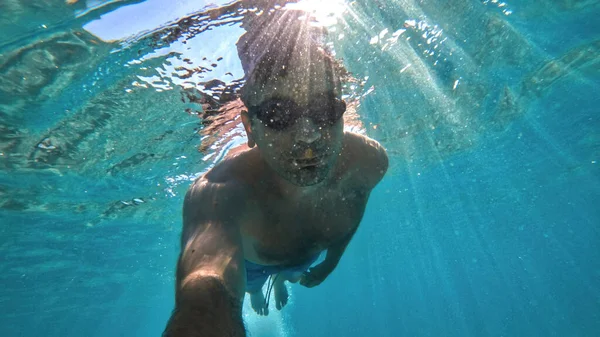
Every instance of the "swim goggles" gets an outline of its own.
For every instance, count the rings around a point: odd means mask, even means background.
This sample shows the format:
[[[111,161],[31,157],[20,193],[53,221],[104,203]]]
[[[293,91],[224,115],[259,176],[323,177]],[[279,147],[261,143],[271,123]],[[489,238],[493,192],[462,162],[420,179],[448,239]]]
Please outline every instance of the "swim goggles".
[[[290,99],[274,97],[267,100],[256,106],[249,107],[248,111],[251,116],[256,116],[265,126],[278,131],[284,130],[292,125],[302,116],[310,118],[317,126],[324,127],[329,127],[336,123],[342,116],[346,109],[346,104],[343,100],[331,95],[321,95],[313,99],[308,107],[299,106],[296,102]]]

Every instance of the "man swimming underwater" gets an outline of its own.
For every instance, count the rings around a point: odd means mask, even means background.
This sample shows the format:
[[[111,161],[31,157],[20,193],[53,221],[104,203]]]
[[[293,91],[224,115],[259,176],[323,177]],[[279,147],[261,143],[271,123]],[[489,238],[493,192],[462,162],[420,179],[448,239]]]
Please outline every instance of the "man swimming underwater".
[[[250,294],[252,307],[259,314],[268,315],[268,304],[262,291],[263,284],[271,277],[273,295],[277,309],[283,308],[289,299],[285,281],[312,287],[319,285],[334,270],[360,223],[371,191],[384,175],[388,165],[387,153],[376,141],[360,135],[343,131],[343,116],[346,106],[341,97],[340,79],[332,57],[320,47],[306,20],[301,20],[301,13],[281,10],[274,14],[263,14],[238,42],[238,50],[246,76],[241,98],[247,108],[241,115],[248,139],[247,147],[233,152],[225,159],[193,183],[184,200],[181,252],[177,267],[176,305],[163,336],[246,336],[240,309],[246,291]],[[327,252],[324,261],[310,268],[323,250]]]

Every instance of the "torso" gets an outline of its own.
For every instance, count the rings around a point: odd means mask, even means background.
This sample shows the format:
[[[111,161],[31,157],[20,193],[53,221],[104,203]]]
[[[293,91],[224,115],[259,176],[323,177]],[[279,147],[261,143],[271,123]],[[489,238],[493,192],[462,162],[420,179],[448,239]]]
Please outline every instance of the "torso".
[[[371,188],[362,188],[355,183],[358,179],[351,174],[364,174],[359,170],[353,170],[351,166],[358,161],[352,154],[342,154],[331,174],[331,179],[322,183],[307,196],[300,193],[278,193],[260,182],[260,165],[249,148],[233,150],[227,159],[211,170],[209,180],[242,184],[249,193],[241,214],[239,225],[242,238],[244,258],[248,261],[263,265],[277,265],[290,266],[302,264],[332,245],[345,239],[354,233],[362,218]]]
[[[368,196],[367,192],[352,191],[342,186],[326,186],[320,191],[319,198],[307,200],[284,199],[270,195],[258,196],[252,200],[247,216],[240,225],[243,240],[245,260],[264,265],[296,265],[305,262],[330,246],[352,234],[361,220],[366,204]]]

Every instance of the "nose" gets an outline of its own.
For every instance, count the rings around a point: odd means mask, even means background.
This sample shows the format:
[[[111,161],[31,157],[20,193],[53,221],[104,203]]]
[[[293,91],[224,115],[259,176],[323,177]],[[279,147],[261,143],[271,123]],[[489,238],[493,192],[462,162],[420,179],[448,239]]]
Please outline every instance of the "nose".
[[[296,134],[296,141],[305,143],[310,144],[318,140],[321,136],[321,130],[310,118],[302,117],[297,121],[296,126],[297,127]]]

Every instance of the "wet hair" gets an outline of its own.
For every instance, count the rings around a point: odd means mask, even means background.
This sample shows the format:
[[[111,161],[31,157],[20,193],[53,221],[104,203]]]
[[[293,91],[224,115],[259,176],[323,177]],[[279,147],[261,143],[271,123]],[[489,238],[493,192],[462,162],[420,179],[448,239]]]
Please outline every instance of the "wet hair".
[[[323,42],[326,32],[324,28],[311,25],[312,19],[306,12],[295,10],[287,10],[281,9],[263,13],[242,25],[247,31],[239,40],[237,44],[238,52],[245,75],[245,84],[242,88],[241,94],[244,101],[244,97],[247,93],[248,87],[261,86],[276,79],[287,75],[292,63],[294,56],[306,57],[312,61],[321,61],[325,63],[325,72],[323,76],[337,87],[341,87],[341,80],[347,73],[341,63],[333,57],[332,53],[326,48]],[[309,74],[309,81],[312,77],[317,74]]]

